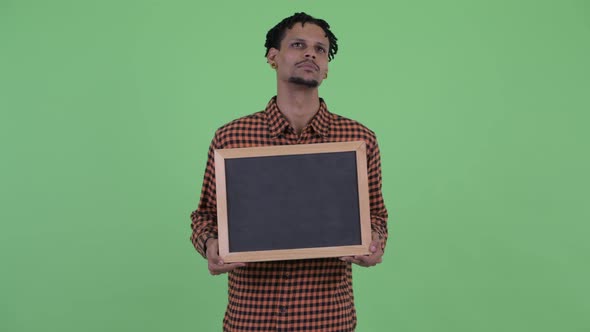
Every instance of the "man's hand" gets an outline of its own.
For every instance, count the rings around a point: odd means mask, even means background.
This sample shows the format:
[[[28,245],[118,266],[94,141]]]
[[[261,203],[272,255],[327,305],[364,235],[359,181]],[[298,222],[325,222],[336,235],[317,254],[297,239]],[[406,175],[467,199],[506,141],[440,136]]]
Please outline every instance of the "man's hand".
[[[347,262],[354,263],[360,266],[367,267],[374,266],[382,262],[382,257],[384,253],[382,249],[382,243],[379,238],[378,234],[373,232],[372,237],[373,239],[370,245],[371,254],[367,255],[354,256],[342,257],[340,259]]]
[[[208,268],[211,275],[217,275],[229,272],[237,268],[246,266],[246,263],[232,263],[224,264],[223,260],[219,257],[218,253],[219,249],[218,240],[213,238],[209,238],[206,243],[206,254],[208,262]]]

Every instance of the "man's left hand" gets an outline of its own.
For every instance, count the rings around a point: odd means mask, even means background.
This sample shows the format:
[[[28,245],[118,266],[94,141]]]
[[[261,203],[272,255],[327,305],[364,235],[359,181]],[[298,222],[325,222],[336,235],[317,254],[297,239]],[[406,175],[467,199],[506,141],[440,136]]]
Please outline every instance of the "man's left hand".
[[[368,255],[353,256],[341,257],[340,260],[360,265],[358,266],[369,267],[374,266],[382,262],[382,257],[384,253],[382,249],[382,243],[377,234],[373,232],[373,239],[370,245],[369,249],[372,253]]]

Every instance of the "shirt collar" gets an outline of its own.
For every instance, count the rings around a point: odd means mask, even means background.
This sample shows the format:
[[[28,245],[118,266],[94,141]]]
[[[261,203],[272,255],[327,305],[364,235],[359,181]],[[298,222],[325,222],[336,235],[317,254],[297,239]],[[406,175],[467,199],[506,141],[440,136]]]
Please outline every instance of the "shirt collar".
[[[275,137],[284,132],[290,127],[290,125],[287,119],[279,109],[276,103],[276,96],[273,96],[267,105],[265,112],[271,136]],[[320,98],[320,106],[318,111],[311,120],[309,124],[308,124],[314,132],[323,137],[328,136],[329,126],[333,115],[328,111],[327,106],[322,98]]]

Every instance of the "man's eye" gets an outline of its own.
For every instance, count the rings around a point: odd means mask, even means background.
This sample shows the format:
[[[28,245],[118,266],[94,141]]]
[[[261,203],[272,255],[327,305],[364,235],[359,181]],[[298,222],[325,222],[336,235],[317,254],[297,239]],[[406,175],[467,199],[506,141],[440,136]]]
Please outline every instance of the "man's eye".
[[[303,46],[304,45],[300,42],[295,42],[291,45],[294,47],[298,48]]]
[[[319,47],[318,46],[317,51],[321,53],[325,53],[325,49],[321,47]]]

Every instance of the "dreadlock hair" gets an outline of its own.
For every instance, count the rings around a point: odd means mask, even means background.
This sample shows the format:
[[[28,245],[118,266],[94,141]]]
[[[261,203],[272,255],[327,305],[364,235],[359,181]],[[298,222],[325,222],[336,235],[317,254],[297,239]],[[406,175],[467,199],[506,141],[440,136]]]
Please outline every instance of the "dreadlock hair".
[[[329,41],[329,46],[328,57],[330,62],[333,59],[338,50],[337,39],[335,35],[330,30],[330,25],[324,20],[315,18],[303,12],[300,12],[284,19],[279,23],[267,32],[265,45],[266,49],[265,57],[268,55],[270,48],[280,49],[280,44],[285,35],[287,29],[291,29],[296,23],[300,23],[303,25],[306,23],[311,23],[317,25],[323,29]]]

